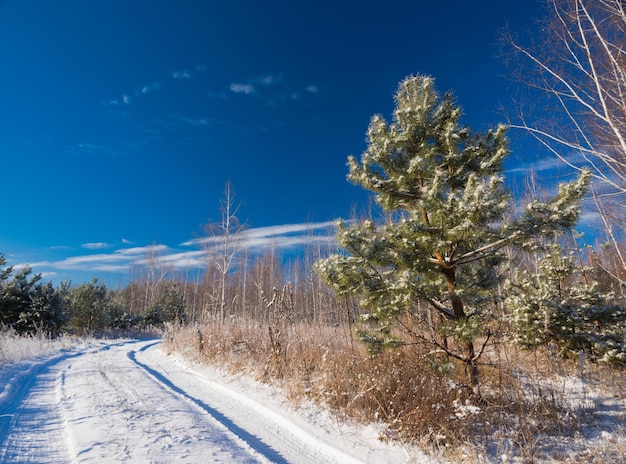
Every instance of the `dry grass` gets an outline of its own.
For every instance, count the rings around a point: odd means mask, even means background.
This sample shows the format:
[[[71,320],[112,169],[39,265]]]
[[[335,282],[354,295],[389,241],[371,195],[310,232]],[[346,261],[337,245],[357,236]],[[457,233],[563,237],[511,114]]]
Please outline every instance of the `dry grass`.
[[[3,327],[0,331],[0,365],[7,362],[17,362],[36,357],[58,353],[62,350],[67,350],[74,346],[76,339],[70,336],[60,337],[53,339],[48,338],[45,334],[41,333],[33,335],[19,335],[13,330]]]
[[[482,383],[479,395],[472,394],[463,385],[462,369],[442,374],[434,368],[426,348],[417,346],[407,347],[371,357],[360,343],[354,340],[350,326],[328,326],[299,323],[269,325],[247,320],[240,320],[223,325],[217,323],[193,327],[169,326],[164,339],[167,349],[180,352],[188,358],[217,365],[231,372],[245,373],[262,381],[280,385],[294,402],[304,399],[311,399],[331,409],[340,417],[361,422],[384,424],[382,438],[410,440],[435,453],[457,462],[626,462],[626,437],[624,430],[626,377],[622,371],[557,359],[546,352],[525,352],[506,346],[495,347],[486,358],[494,365],[481,368]]]

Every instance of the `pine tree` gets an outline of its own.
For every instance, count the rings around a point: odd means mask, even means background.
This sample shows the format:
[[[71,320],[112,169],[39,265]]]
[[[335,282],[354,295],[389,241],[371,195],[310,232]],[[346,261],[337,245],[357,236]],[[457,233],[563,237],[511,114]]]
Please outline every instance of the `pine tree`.
[[[63,306],[62,289],[55,289],[50,281],[45,284],[41,283],[41,274],[32,274],[32,269],[27,266],[14,273],[13,266],[5,269],[0,269],[0,325],[9,326],[18,333],[22,334],[43,331],[51,335],[57,335],[61,326],[65,321],[63,315]],[[4,255],[0,253],[0,267],[7,263]]]
[[[371,191],[387,216],[383,225],[368,220],[354,224],[339,222],[337,239],[345,253],[333,255],[317,264],[318,273],[340,295],[358,295],[365,310],[363,320],[378,328],[378,332],[362,331],[361,336],[371,347],[380,349],[404,343],[394,335],[394,323],[409,312],[424,326],[406,328],[415,341],[434,344],[449,357],[462,361],[472,386],[478,385],[478,361],[491,334],[485,329],[498,280],[497,267],[505,258],[502,249],[506,245],[528,243],[532,238],[574,224],[579,214],[578,204],[585,192],[590,176],[585,172],[577,181],[560,186],[558,194],[547,203],[531,202],[520,218],[506,222],[505,217],[511,210],[511,196],[504,186],[503,163],[509,152],[504,126],[473,136],[468,127],[460,125],[461,110],[450,95],[439,96],[430,77],[419,76],[406,78],[398,87],[393,123],[389,124],[379,114],[372,118],[367,134],[368,145],[359,162],[351,155],[348,160],[350,181]],[[432,319],[422,313],[428,309],[438,315],[431,331]],[[476,341],[480,336],[483,343],[477,350]]]
[[[97,330],[105,328],[109,322],[110,318],[110,303],[108,295],[108,291],[104,283],[99,283],[97,278],[93,278],[91,282],[85,282],[71,291],[71,314],[70,326],[79,333],[92,333]]]
[[[6,281],[13,271],[13,267],[9,267],[4,269],[0,269],[0,284],[1,284]],[[3,253],[0,253],[0,266],[4,266],[6,263],[6,259]]]
[[[168,282],[160,286],[155,297],[150,303],[146,309],[144,315],[144,322],[148,325],[159,325],[170,321],[183,322],[186,320],[185,311],[185,302],[182,290],[175,282]]]
[[[6,294],[7,281],[13,272],[13,268],[10,266],[4,269],[0,269],[0,324],[11,324],[13,321],[13,316],[12,305]],[[6,263],[6,259],[3,253],[0,253],[0,266],[4,266]]]
[[[19,333],[45,333],[49,336],[57,336],[64,321],[63,312],[63,303],[60,291],[55,288],[51,282],[47,282],[46,284],[40,283],[30,289],[28,298],[29,302],[28,306],[19,314],[19,318],[14,325],[15,330]]]
[[[573,254],[565,254],[558,244],[553,244],[538,254],[536,269],[518,272],[515,279],[507,282],[505,303],[510,312],[509,319],[514,329],[513,341],[522,347],[531,349],[543,345],[555,345],[562,356],[577,355],[582,352],[599,361],[626,363],[626,309],[611,302],[613,294],[600,292],[596,282],[590,280],[588,276],[589,270],[576,265],[576,260]]]
[[[29,327],[23,323],[22,319],[31,319],[25,316],[31,312],[32,300],[37,284],[41,279],[41,274],[36,274],[32,275],[32,269],[27,266],[22,268],[13,275],[7,274],[4,282],[0,282],[0,322],[10,326],[21,332],[32,330],[35,328],[32,324]],[[41,321],[36,320],[32,320],[33,324]]]

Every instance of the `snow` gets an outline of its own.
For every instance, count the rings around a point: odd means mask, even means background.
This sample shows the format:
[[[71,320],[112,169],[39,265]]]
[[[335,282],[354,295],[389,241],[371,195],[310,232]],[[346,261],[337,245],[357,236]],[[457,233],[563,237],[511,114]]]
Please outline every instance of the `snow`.
[[[378,432],[373,426],[355,426],[338,422],[328,413],[305,401],[296,408],[289,403],[280,392],[244,376],[230,376],[210,367],[192,364],[176,355],[164,353],[158,339],[145,340],[96,341],[51,355],[0,365],[0,462],[57,463],[85,463],[118,462],[147,463],[347,463],[416,463],[433,461],[415,448],[379,441]]]

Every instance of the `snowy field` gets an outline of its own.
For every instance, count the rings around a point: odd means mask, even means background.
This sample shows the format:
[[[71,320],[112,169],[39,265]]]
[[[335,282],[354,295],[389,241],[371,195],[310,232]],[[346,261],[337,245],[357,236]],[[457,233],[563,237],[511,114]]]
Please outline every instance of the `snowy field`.
[[[43,356],[0,365],[0,462],[5,463],[178,463],[405,463],[434,462],[416,449],[383,443],[378,438],[378,431],[371,427],[355,427],[340,423],[310,404],[294,409],[275,391],[244,377],[228,377],[209,367],[192,365],[176,356],[164,354],[158,339],[151,340],[95,341]]]

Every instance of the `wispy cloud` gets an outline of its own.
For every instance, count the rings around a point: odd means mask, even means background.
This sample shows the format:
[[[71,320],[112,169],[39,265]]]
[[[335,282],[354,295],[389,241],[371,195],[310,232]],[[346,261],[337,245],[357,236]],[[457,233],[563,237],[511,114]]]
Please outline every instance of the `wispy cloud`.
[[[514,168],[506,170],[507,174],[519,173],[548,171],[558,169],[570,169],[566,162],[576,165],[580,165],[584,161],[581,155],[575,153],[565,158],[565,161],[557,157],[545,157],[533,163],[523,163]]]
[[[282,78],[276,76],[270,75],[259,77],[258,78],[250,79],[245,83],[231,83],[230,88],[231,91],[237,93],[242,93],[248,95],[260,95],[261,89],[266,88],[272,86],[279,86],[282,82]]]
[[[219,252],[220,247],[223,243],[224,236],[211,236],[182,242],[176,249],[165,245],[139,246],[115,249],[108,253],[104,252],[68,256],[60,260],[48,260],[16,264],[16,268],[30,266],[37,272],[54,273],[71,272],[112,273],[128,274],[132,268],[145,266],[155,261],[161,265],[174,270],[183,271],[206,268],[212,255]],[[315,223],[287,224],[247,229],[235,236],[235,245],[243,252],[247,252],[249,256],[255,256],[269,249],[289,251],[308,246],[336,247],[333,221]],[[83,250],[103,250],[112,246],[103,242],[94,242],[81,245]],[[123,241],[124,245],[131,242]]]
[[[128,105],[132,104],[134,100],[140,98],[144,97],[148,94],[153,93],[161,89],[161,83],[157,81],[154,81],[150,83],[141,86],[132,92],[126,93],[121,96],[121,97],[109,99],[107,102],[109,106],[121,106]]]
[[[81,245],[82,248],[91,249],[101,249],[110,247],[110,245],[106,243],[102,242],[97,242],[93,243],[86,243]]]
[[[195,251],[189,251],[171,252],[158,256],[157,262],[167,267],[177,270],[204,269],[207,265],[207,253],[203,250],[197,250]],[[150,263],[150,259],[145,258],[135,262],[135,266],[145,266]]]
[[[177,114],[171,114],[166,118],[161,121],[161,127],[162,127],[171,131],[178,131],[180,128],[189,127],[201,129],[223,125],[223,122],[215,118],[209,117],[190,117]]]
[[[275,105],[281,102],[300,100],[302,92],[310,94],[318,94],[319,88],[314,85],[307,85],[304,89],[291,86],[279,75],[268,75],[250,79],[244,82],[234,82],[230,84],[230,91],[237,94],[252,96],[262,101],[271,106]]]
[[[141,90],[141,93],[145,94],[153,92],[160,89],[161,87],[160,83],[158,82],[153,82],[153,83],[143,86]]]
[[[135,256],[154,255],[164,253],[170,249],[166,245],[160,244],[156,245],[154,244],[152,245],[144,246],[121,249],[116,250],[115,253],[124,256]]]
[[[261,77],[255,80],[259,83],[259,84],[267,86],[280,81],[281,79],[275,76],[269,75],[267,76]]]
[[[219,122],[211,118],[192,118],[180,116],[173,115],[172,117],[179,122],[184,124],[198,127],[205,126],[210,126]]]
[[[230,86],[230,90],[234,92],[235,93],[252,94],[256,92],[256,90],[254,86],[250,84],[246,84],[232,83]]]
[[[319,93],[319,89],[317,86],[313,85],[310,85],[305,88],[305,89],[307,92],[315,94]]]
[[[121,249],[116,250],[110,253],[102,253],[74,256],[70,256],[60,260],[50,261],[43,261],[19,264],[22,266],[30,265],[33,269],[40,268],[45,269],[45,272],[54,272],[55,270],[66,271],[109,272],[128,272],[132,266],[145,260],[147,257],[156,253],[166,253],[168,249],[165,245],[150,245],[150,246]]]
[[[199,74],[203,73],[206,69],[206,65],[198,65],[192,68],[187,68],[179,70],[176,70],[170,73],[170,77],[174,79],[180,79],[187,80],[193,78]]]
[[[603,227],[602,217],[600,213],[596,210],[586,209],[582,213],[578,223],[577,227],[592,227],[596,226]]]
[[[103,145],[99,144],[85,143],[79,143],[69,149],[69,152],[75,155],[103,156],[112,157],[123,156],[127,153],[124,149],[120,149],[116,147]]]
[[[175,71],[171,73],[171,77],[175,79],[189,79],[193,76],[192,75],[189,71],[185,70],[181,70],[183,71]]]
[[[49,279],[53,278],[57,276],[57,273],[55,272],[43,272],[41,273],[40,273],[42,278],[45,279]]]
[[[286,244],[290,245],[296,237],[300,242],[298,243],[304,243],[311,238],[319,235],[319,231],[329,231],[333,229],[335,224],[334,220],[325,222],[315,223],[287,224],[253,228],[245,230],[236,235],[239,245],[243,248],[250,248],[258,246],[260,244],[274,244],[281,248]],[[188,241],[181,243],[181,246],[188,246],[205,245],[213,243],[221,244],[224,239],[220,236],[209,236]]]

